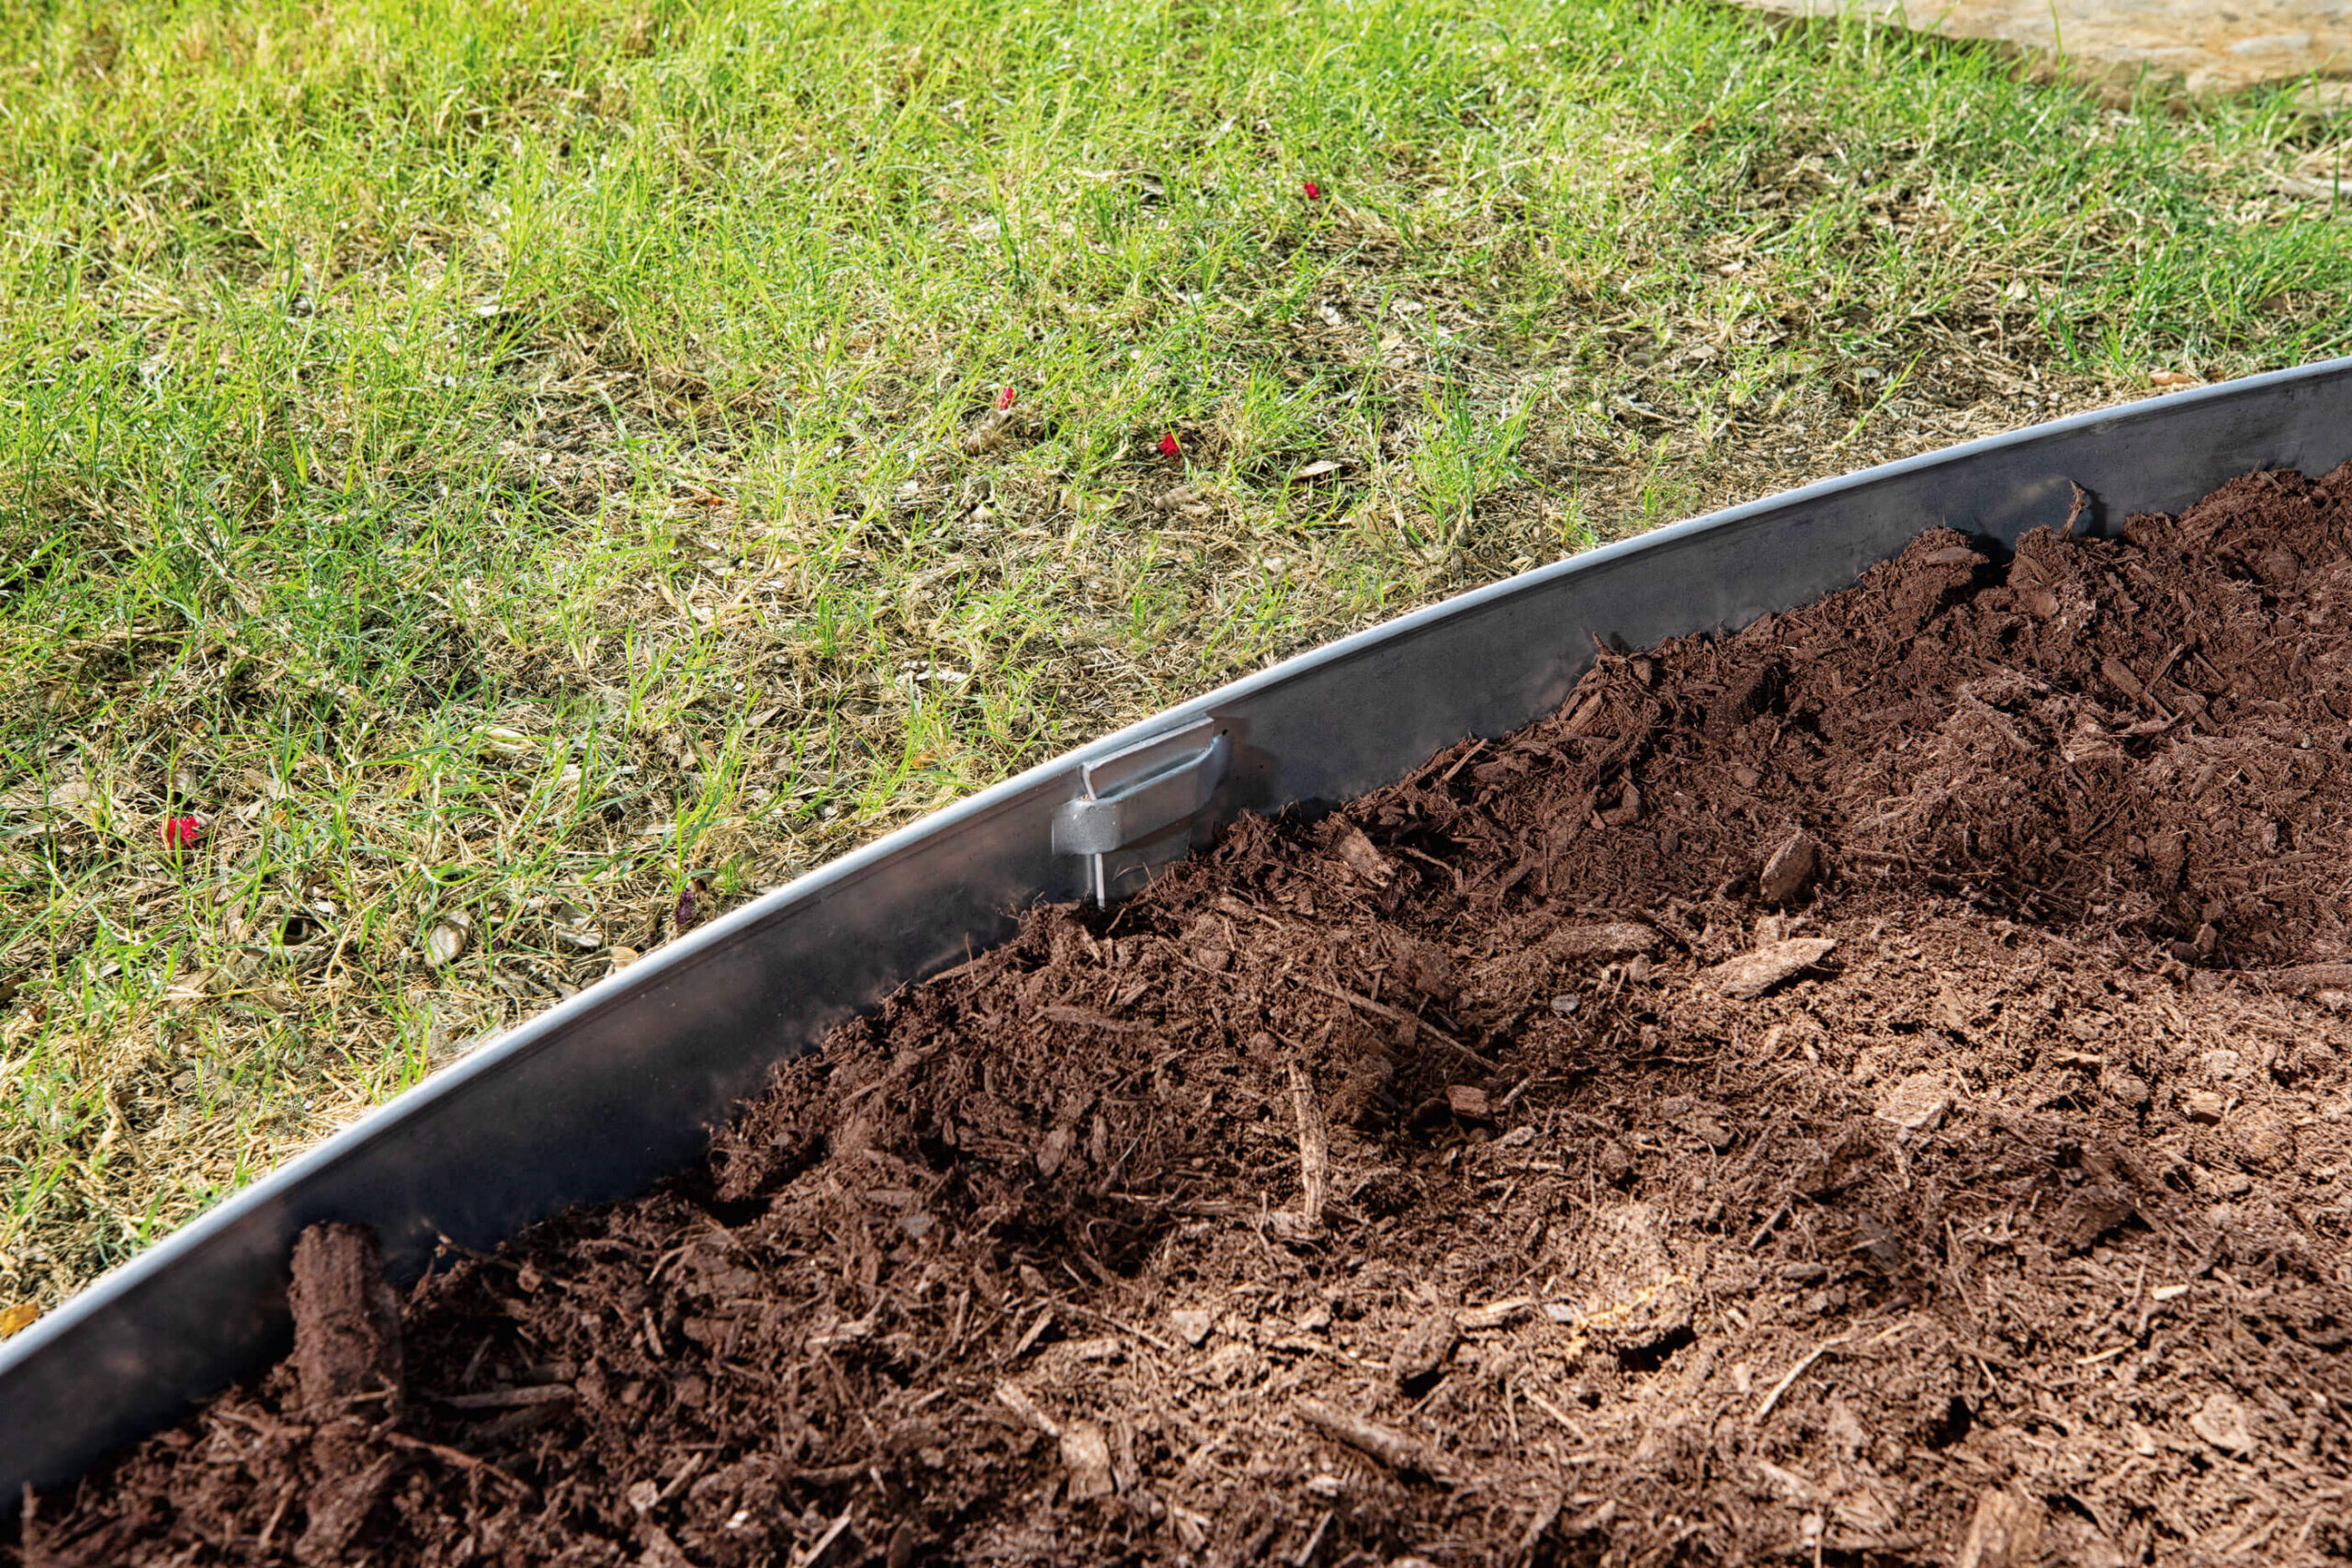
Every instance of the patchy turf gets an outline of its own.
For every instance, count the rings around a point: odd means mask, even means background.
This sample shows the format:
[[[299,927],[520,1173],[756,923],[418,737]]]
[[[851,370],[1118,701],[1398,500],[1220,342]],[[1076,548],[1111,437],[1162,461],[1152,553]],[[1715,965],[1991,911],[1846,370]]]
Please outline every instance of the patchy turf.
[[[2312,182],[2339,147],[2283,96],[2173,115],[2030,86],[1993,53],[1856,27],[1774,30],[1712,6],[1420,0],[1281,6],[508,3],[53,3],[0,17],[0,1303],[45,1304],[369,1103],[708,913],[916,812],[1191,691],[1347,627],[1655,521],[2149,388],[2313,358],[2340,345],[2352,243]]]

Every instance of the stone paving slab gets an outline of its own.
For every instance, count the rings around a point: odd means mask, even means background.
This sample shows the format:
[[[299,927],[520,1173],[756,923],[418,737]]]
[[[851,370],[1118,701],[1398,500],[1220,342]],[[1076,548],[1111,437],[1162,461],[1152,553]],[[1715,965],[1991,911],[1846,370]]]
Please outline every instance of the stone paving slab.
[[[2352,107],[2352,0],[1730,0],[1736,5],[1789,17],[1868,17],[1951,37],[1998,40],[2032,54],[2064,73],[2114,90],[2128,90],[2143,73],[2198,96],[2217,95],[2313,76],[2335,78],[2313,85],[2314,107]]]

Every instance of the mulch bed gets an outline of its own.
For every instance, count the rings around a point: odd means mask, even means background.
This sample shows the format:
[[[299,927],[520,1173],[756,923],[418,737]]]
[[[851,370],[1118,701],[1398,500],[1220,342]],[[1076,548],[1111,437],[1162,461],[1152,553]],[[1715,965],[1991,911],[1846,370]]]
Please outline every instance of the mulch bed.
[[[2177,519],[2136,517],[2117,540],[2030,535],[2011,557],[1936,530],[1849,591],[1737,633],[1604,657],[1559,713],[1505,740],[1468,743],[1317,822],[1251,819],[1117,909],[1039,908],[1013,941],[842,1029],[717,1139],[707,1168],[634,1201],[560,1216],[487,1258],[451,1255],[395,1304],[360,1231],[314,1230],[298,1251],[295,1358],[26,1512],[19,1562],[797,1565],[1016,1562],[2196,1562],[2352,1556],[2352,1285],[2346,1068],[2352,866],[2352,474],[2244,478]]]

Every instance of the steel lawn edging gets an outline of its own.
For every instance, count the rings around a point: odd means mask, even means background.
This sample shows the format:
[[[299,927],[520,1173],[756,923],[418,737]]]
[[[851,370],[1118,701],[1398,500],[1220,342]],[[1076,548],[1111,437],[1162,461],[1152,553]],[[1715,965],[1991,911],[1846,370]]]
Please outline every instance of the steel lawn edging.
[[[2177,511],[2242,472],[2286,467],[2318,475],[2352,457],[2352,357],[2087,413],[1873,468],[1611,544],[1440,604],[1283,662],[983,791],[794,881],[522,1024],[205,1213],[0,1347],[0,1500],[62,1480],[281,1353],[289,1342],[287,1258],[302,1227],[329,1218],[372,1225],[396,1280],[421,1273],[440,1237],[485,1250],[560,1208],[628,1197],[695,1161],[709,1134],[775,1068],[893,990],[1005,938],[1023,906],[1131,886],[1243,811],[1335,803],[1395,781],[1447,744],[1510,731],[1558,706],[1603,639],[1641,647],[1677,635],[1732,629],[1837,590],[1936,524],[2005,541],[2066,518],[2080,486],[2094,533],[2141,511]],[[1091,849],[1126,817],[1151,829],[1143,840],[1097,855],[1057,852],[1056,840]],[[1148,808],[1108,806],[1124,759],[1136,759]],[[1196,816],[1161,820],[1205,797]]]

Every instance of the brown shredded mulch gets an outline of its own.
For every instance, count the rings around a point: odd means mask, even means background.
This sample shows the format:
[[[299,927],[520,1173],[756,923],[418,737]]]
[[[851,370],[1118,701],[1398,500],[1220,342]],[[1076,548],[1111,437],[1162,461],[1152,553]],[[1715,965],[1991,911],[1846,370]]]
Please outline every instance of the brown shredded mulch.
[[[2352,1556],[2352,1284],[2346,894],[2352,866],[2352,474],[2247,477],[2177,519],[2135,518],[2117,541],[2031,535],[2011,557],[1937,530],[1850,591],[1737,633],[1605,657],[1558,714],[1503,741],[1468,743],[1319,822],[1253,820],[1114,912],[1041,908],[1014,941],[842,1030],[716,1140],[708,1168],[635,1201],[560,1217],[486,1258],[448,1256],[389,1322],[364,1233],[315,1232],[296,1258],[301,1334],[293,1361],[26,1511],[22,1563],[906,1564],[918,1562],[2189,1563]]]

